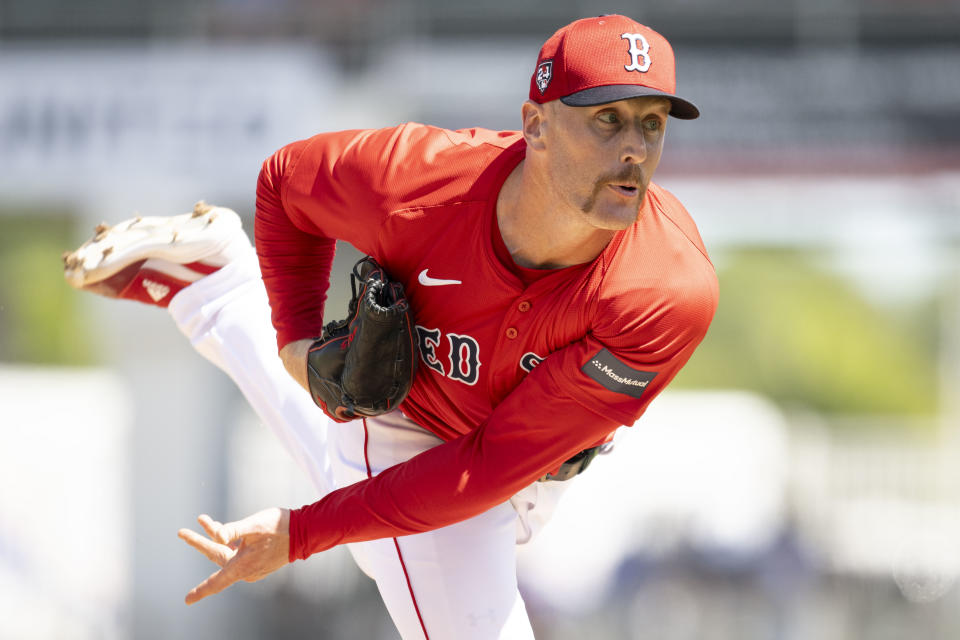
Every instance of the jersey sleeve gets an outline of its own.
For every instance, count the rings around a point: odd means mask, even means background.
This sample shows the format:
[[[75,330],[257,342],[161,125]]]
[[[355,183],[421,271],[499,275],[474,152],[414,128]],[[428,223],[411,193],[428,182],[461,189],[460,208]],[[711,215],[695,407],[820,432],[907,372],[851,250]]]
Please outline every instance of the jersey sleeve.
[[[598,311],[599,322],[584,339],[559,352],[560,365],[549,369],[554,384],[587,407],[615,419],[622,425],[631,425],[642,415],[651,400],[661,392],[687,362],[704,337],[715,312],[718,299],[717,280],[711,264],[704,260],[700,268],[690,270],[685,280],[659,289],[639,307],[632,305],[629,297],[617,297],[600,303]]]
[[[515,493],[548,472],[552,472],[573,455],[600,442],[621,425],[634,423],[649,403],[685,363],[705,333],[716,303],[716,287],[707,278],[701,291],[687,292],[671,304],[636,320],[643,328],[615,335],[592,334],[546,357],[494,410],[487,420],[469,433],[424,452],[369,479],[330,493],[318,502],[290,512],[290,560],[301,559],[339,544],[418,533],[465,520],[509,499]],[[642,338],[655,332],[657,337]]]
[[[279,347],[298,339],[318,336],[322,329],[324,303],[337,239],[347,241],[363,253],[376,255],[380,230],[390,210],[402,199],[405,187],[404,162],[399,159],[402,151],[415,146],[420,130],[411,124],[388,129],[345,131],[321,134],[283,147],[265,161],[258,180],[255,229],[256,247],[271,307]]]
[[[301,141],[286,146],[278,151],[265,162],[259,176],[256,196],[255,241],[262,278],[266,288],[271,309],[272,322],[277,332],[278,349],[295,340],[319,335],[323,325],[323,312],[335,250],[335,240],[331,237],[317,233],[315,228],[304,229],[296,225],[286,211],[281,196],[283,183],[307,145],[307,141]]]

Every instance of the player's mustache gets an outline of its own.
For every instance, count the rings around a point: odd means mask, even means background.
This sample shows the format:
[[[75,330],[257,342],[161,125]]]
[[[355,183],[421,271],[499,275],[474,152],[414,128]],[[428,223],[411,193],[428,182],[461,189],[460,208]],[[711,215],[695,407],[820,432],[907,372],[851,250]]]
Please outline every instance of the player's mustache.
[[[597,182],[598,186],[608,183],[617,184],[624,184],[641,185],[643,175],[642,168],[638,165],[629,165],[616,172],[602,175]]]
[[[643,174],[641,167],[637,165],[628,165],[616,171],[601,175],[596,181],[591,194],[581,206],[581,210],[589,213],[593,208],[599,195],[607,184],[627,184],[637,186],[637,194],[641,196],[644,189],[642,180]]]

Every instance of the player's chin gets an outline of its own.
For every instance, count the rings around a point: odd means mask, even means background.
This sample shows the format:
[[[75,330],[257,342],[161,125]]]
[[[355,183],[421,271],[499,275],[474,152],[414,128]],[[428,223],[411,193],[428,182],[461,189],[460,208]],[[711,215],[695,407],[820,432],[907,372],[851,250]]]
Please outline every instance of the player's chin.
[[[629,227],[637,221],[642,198],[638,196],[633,198],[614,198],[606,202],[599,202],[592,213],[595,226],[609,230],[621,230]]]
[[[624,204],[622,203],[617,206],[598,206],[589,214],[592,224],[595,228],[617,231],[628,228],[637,221],[639,214],[639,208],[638,203],[630,204]]]

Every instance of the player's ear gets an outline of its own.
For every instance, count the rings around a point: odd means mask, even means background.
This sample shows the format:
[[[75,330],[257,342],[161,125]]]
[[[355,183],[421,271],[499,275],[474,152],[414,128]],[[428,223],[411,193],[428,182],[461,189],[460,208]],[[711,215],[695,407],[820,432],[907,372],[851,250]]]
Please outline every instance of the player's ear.
[[[544,105],[528,100],[522,104],[522,133],[529,149],[540,150],[544,148],[545,119],[546,113]]]

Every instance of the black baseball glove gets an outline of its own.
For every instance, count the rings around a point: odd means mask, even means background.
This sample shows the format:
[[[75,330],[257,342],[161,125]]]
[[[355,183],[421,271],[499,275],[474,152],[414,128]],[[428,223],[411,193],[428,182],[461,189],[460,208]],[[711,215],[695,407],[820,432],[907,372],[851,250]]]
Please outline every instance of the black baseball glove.
[[[351,275],[352,298],[349,304],[347,319],[329,323],[324,329],[322,336],[310,347],[307,358],[309,387],[315,402],[328,416],[341,423],[360,417],[380,415],[395,409],[406,396],[411,388],[417,365],[413,317],[401,284],[390,280],[380,265],[370,257],[365,257],[356,264]]]

